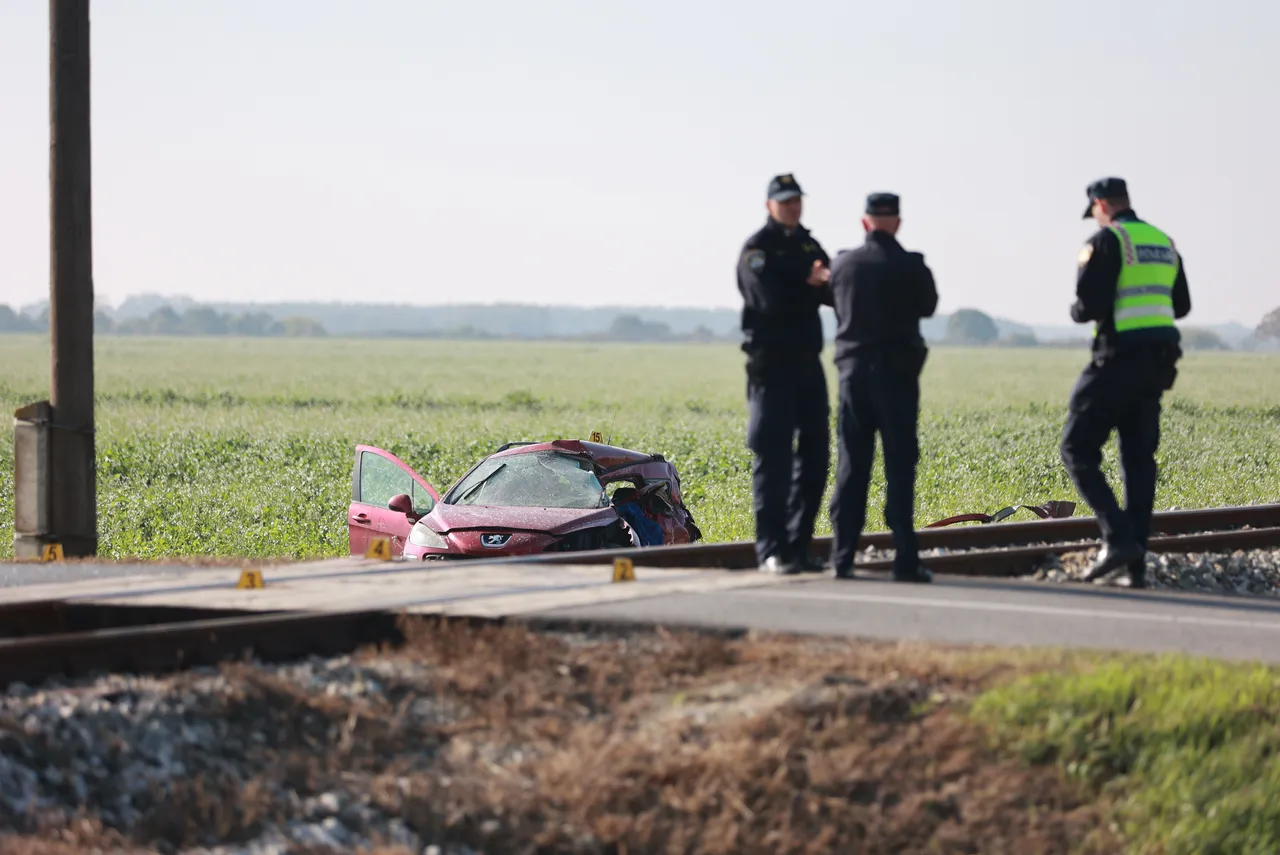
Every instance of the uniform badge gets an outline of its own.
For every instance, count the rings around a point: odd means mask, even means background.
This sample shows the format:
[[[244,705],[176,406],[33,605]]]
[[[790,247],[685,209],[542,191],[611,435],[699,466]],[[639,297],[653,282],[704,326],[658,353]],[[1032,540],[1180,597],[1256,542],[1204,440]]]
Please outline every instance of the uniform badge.
[[[1081,248],[1078,254],[1078,264],[1081,268],[1086,265],[1092,256],[1094,249],[1092,243],[1088,243]]]
[[[780,183],[785,184],[790,184],[794,183],[794,179],[792,175],[788,174],[780,177]]]
[[[758,249],[748,250],[745,256],[746,265],[753,273],[758,273],[764,268],[766,259],[764,251]]]

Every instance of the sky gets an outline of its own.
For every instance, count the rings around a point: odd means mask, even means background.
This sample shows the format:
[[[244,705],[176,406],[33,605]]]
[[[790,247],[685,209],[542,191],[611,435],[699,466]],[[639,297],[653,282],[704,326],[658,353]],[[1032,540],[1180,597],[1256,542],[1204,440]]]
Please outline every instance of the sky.
[[[274,0],[94,0],[92,22],[94,276],[97,299],[113,305],[138,293],[183,294],[202,301],[318,301],[738,307],[734,270],[743,240],[765,221],[764,196],[771,175],[792,172],[807,192],[804,223],[831,254],[863,241],[860,217],[867,192],[901,194],[904,245],[923,252],[938,281],[941,313],[969,306],[1030,324],[1069,324],[1077,253],[1096,226],[1081,219],[1087,183],[1106,174],[1127,178],[1136,213],[1172,234],[1186,262],[1196,325],[1238,321],[1250,326],[1280,302],[1280,284],[1265,246],[1274,245],[1272,201],[1280,196],[1274,82],[1280,78],[1280,3],[1223,0],[1210,9],[1186,0],[900,0],[872,3],[861,0],[649,0],[645,3]],[[48,296],[48,2],[0,0],[0,303],[23,306]]]

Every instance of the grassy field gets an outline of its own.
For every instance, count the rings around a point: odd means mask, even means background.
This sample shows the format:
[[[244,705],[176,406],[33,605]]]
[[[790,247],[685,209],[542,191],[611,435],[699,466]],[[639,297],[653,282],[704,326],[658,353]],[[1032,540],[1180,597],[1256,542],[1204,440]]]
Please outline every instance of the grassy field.
[[[1280,735],[1274,722],[1280,713],[1280,671],[1259,665],[1231,664],[1181,657],[1109,657],[1098,663],[1080,655],[1066,664],[991,690],[979,698],[971,711],[999,748],[1016,753],[1031,766],[1055,765],[1080,785],[1083,795],[1108,813],[1128,852],[1179,855],[1266,855],[1280,851]]]
[[[505,441],[602,433],[617,444],[665,453],[679,467],[693,511],[710,540],[750,538],[749,452],[744,447],[745,404],[740,352],[730,347],[392,341],[100,338],[97,361],[99,486],[102,553],[109,556],[223,555],[308,557],[345,554],[345,516],[354,443],[363,442],[390,449],[443,489],[479,457]],[[1065,351],[934,349],[924,375],[917,522],[923,524],[950,514],[1056,499],[1078,499],[1056,455],[1066,399],[1086,356]],[[1194,507],[1280,500],[1280,358],[1245,354],[1192,354],[1184,361],[1178,386],[1167,398],[1157,507]],[[41,336],[0,336],[0,403],[7,411],[48,396],[49,342]],[[12,432],[0,430],[0,557],[12,554]],[[883,485],[878,464],[868,525],[880,530]],[[1117,474],[1114,443],[1106,456],[1109,472]]]

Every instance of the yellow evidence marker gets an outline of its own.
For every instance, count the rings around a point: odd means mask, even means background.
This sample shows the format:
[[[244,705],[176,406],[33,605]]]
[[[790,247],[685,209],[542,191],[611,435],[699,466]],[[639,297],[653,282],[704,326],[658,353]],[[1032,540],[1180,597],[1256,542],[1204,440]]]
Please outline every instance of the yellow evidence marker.
[[[56,562],[64,561],[64,554],[61,544],[57,543],[51,543],[44,546],[42,552],[41,559],[41,563]]]
[[[237,587],[241,589],[260,589],[265,587],[263,578],[261,572],[257,570],[249,570],[247,569],[242,571],[238,582]]]
[[[369,559],[388,560],[392,558],[390,539],[385,537],[376,537],[371,539],[365,553],[365,558]]]
[[[616,583],[627,581],[632,582],[636,580],[633,564],[629,558],[615,558],[613,577],[612,581]]]
[[[601,432],[597,431],[593,431],[590,435],[589,441],[596,443],[603,443],[603,438]]]

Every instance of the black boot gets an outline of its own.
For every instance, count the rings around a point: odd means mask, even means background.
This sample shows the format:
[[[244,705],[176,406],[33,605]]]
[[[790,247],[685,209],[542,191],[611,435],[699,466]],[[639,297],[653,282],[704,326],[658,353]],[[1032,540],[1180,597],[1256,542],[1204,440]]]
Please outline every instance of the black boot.
[[[1133,562],[1128,566],[1129,586],[1132,589],[1147,589],[1145,555],[1143,558]]]
[[[827,562],[818,559],[808,552],[802,552],[797,562],[800,572],[805,573],[823,573],[827,567]]]
[[[1083,578],[1084,581],[1092,581],[1106,575],[1115,570],[1137,561],[1145,561],[1145,550],[1135,542],[1130,542],[1117,544],[1104,543],[1095,562]]]
[[[908,570],[901,570],[895,567],[893,574],[893,580],[897,582],[918,583],[927,584],[933,582],[933,575],[928,569],[919,565],[917,565]]]

